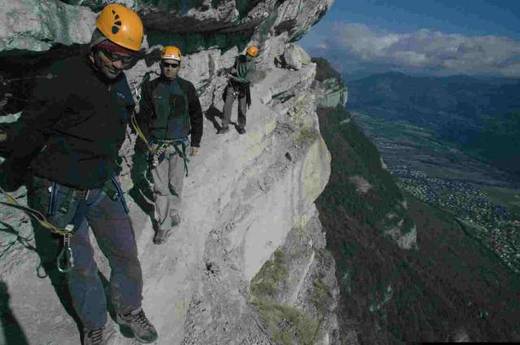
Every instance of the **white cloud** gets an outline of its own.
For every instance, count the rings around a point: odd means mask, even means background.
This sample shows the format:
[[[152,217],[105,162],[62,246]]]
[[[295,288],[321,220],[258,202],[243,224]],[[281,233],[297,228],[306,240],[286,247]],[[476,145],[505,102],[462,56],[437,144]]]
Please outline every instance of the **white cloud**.
[[[351,24],[337,23],[332,27],[331,32],[319,48],[332,47],[344,51],[347,56],[364,64],[382,64],[403,69],[420,69],[442,74],[496,75],[511,77],[520,77],[520,42],[506,37],[492,36],[467,36],[459,34],[451,34],[425,29],[409,33],[393,33],[376,30],[362,24]]]

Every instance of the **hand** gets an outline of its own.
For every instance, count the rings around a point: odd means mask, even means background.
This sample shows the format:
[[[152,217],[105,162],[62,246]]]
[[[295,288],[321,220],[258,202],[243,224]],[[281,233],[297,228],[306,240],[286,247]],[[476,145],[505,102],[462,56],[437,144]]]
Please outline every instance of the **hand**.
[[[199,154],[199,147],[191,147],[190,154],[192,156],[198,156]]]
[[[7,133],[4,131],[0,129],[0,143],[6,141],[7,139]]]

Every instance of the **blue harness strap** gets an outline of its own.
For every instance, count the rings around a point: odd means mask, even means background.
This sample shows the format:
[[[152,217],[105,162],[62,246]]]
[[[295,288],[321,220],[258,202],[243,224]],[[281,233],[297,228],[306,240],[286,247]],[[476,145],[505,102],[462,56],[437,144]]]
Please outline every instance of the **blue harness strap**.
[[[121,202],[124,209],[127,214],[129,213],[129,209],[125,199],[124,196],[123,191],[119,183],[119,182],[115,176],[112,176],[111,180],[114,185],[116,189]]]

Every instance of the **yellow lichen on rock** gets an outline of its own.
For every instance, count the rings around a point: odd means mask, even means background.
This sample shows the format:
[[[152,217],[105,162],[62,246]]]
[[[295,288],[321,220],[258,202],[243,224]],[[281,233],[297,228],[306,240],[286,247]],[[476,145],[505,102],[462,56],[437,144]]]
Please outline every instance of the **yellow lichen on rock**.
[[[319,135],[314,143],[309,147],[305,158],[304,159],[301,178],[302,178],[303,191],[305,200],[310,204],[314,202],[324,189],[330,177],[330,168],[331,156],[323,139]]]

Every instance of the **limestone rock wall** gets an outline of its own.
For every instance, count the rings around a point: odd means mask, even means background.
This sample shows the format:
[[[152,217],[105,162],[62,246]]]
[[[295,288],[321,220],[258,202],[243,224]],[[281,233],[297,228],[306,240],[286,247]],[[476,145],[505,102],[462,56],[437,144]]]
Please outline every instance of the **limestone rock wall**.
[[[206,114],[200,155],[191,159],[189,177],[185,179],[182,224],[166,245],[157,246],[152,243],[153,230],[149,218],[131,196],[127,195],[144,275],[144,308],[160,333],[158,344],[275,344],[287,341],[300,344],[340,344],[336,315],[337,285],[334,275],[334,262],[325,249],[325,243],[314,202],[326,185],[330,174],[330,155],[320,134],[317,120],[315,91],[311,88],[317,68],[292,41],[306,31],[331,6],[331,1],[250,1],[246,7],[241,1],[217,1],[182,1],[180,9],[154,6],[148,1],[124,2],[140,11],[148,28],[175,31],[173,12],[198,31],[232,30],[252,29],[246,40],[260,41],[262,50],[252,88],[253,102],[248,112],[247,134],[241,136],[233,130],[225,136],[216,136],[216,125],[222,106],[222,92],[226,81],[224,69],[230,67],[243,46],[208,46],[206,41],[185,57],[180,75],[194,82]],[[13,323],[0,325],[0,344],[11,344],[10,332],[16,324],[27,344],[79,344],[78,326],[66,311],[49,279],[37,277],[39,261],[35,252],[32,229],[28,217],[15,210],[0,207],[0,276],[5,287],[2,291]],[[6,52],[13,53],[13,49],[44,50],[54,44],[86,43],[89,39],[97,9],[104,1],[41,1],[39,7],[29,0],[19,0],[4,3],[14,8],[25,8],[17,12],[33,24],[24,31],[1,20],[0,39]],[[158,60],[141,61],[127,74],[137,101],[144,73],[158,71]],[[135,137],[130,131],[123,147],[124,167],[121,178],[126,192],[133,186],[130,174]],[[133,341],[115,331],[108,344],[129,344]],[[100,271],[108,278],[108,264],[96,249]],[[46,29],[53,16],[58,16],[63,25],[54,31]],[[21,203],[25,203],[25,187],[13,193]],[[293,57],[291,66],[275,64],[284,56]],[[77,26],[71,24],[80,15],[86,18]],[[273,266],[284,274],[271,275]],[[157,44],[150,44],[149,53],[158,48]],[[170,25],[156,18],[170,18]],[[45,16],[42,8],[53,9]],[[276,8],[277,16],[267,20]]]

